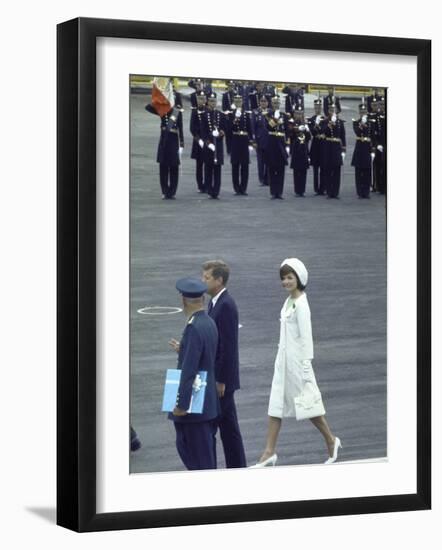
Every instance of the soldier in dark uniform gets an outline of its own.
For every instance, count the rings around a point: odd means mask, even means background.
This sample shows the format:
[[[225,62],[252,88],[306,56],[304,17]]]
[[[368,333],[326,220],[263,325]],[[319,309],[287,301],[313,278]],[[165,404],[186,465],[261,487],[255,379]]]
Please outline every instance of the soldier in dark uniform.
[[[176,90],[175,86],[173,86],[174,102],[174,107],[181,112],[184,112],[183,104],[182,95],[179,91]]]
[[[160,166],[160,183],[163,196],[163,199],[174,199],[178,187],[179,171],[179,167],[181,160],[181,156],[184,146],[184,142],[182,113],[174,107],[165,115],[161,117],[160,132],[160,137],[157,154],[157,161]],[[148,112],[159,116],[154,107],[150,103],[145,107]]]
[[[269,185],[268,180],[268,173],[265,161],[265,150],[268,137],[268,131],[265,117],[268,112],[268,100],[265,95],[261,95],[259,102],[259,108],[252,113],[252,131],[256,147],[258,170],[258,176],[261,185]]]
[[[195,92],[191,93],[190,95],[191,109],[195,109],[194,110],[198,108],[198,102],[197,98],[200,92],[203,91],[203,82],[201,79],[197,78],[198,79],[193,79],[188,83],[189,87],[195,88]]]
[[[256,82],[255,86],[250,90],[249,95],[249,106],[251,111],[257,110],[259,108],[260,104],[260,99],[264,94],[264,83],[262,82]],[[269,106],[268,104],[267,107]]]
[[[193,137],[193,141],[191,154],[191,158],[196,160],[196,179],[198,192],[202,193],[206,192],[204,184],[204,176],[203,171],[204,155],[203,151],[204,147],[204,142],[201,136],[201,128],[202,118],[206,110],[206,96],[203,90],[198,91],[200,92],[195,92],[197,100],[197,108],[191,110],[190,127],[190,132]]]
[[[346,139],[344,123],[335,112],[335,105],[331,103],[328,107],[329,116],[322,122],[322,132],[325,136],[323,151],[323,163],[325,175],[325,181],[327,198],[334,199],[339,198],[340,183],[341,175],[341,167],[345,158],[346,144]]]
[[[280,111],[280,98],[276,94],[272,99],[272,110],[265,115],[265,127],[268,137],[264,153],[265,162],[268,169],[271,199],[283,199],[282,195],[284,185],[285,167],[288,163],[289,146],[290,142],[287,133],[287,116]]]
[[[304,98],[297,84],[289,84],[283,88],[282,92],[286,94],[285,105],[285,109],[286,113],[292,113],[294,109],[300,107],[304,110]]]
[[[383,88],[374,88],[374,93],[367,97],[367,109],[369,114],[373,113],[373,99],[376,102],[382,101],[383,97],[385,102],[384,92]]]
[[[308,144],[311,138],[309,126],[304,122],[304,112],[301,106],[294,108],[292,116],[288,122],[290,140],[291,162],[289,167],[293,169],[294,185],[294,191],[296,196],[301,197],[305,197],[307,170],[309,167],[309,155]]]
[[[372,140],[373,128],[373,124],[369,119],[367,115],[367,104],[364,102],[359,105],[359,118],[353,121],[353,127],[356,137],[356,142],[351,164],[355,167],[355,177],[356,191],[359,198],[366,199],[370,199],[370,188],[372,173],[372,163],[375,155],[374,150],[374,145]]]
[[[374,112],[369,116],[373,124],[373,134],[375,147],[374,170],[374,190],[382,194],[386,194],[386,130],[385,107],[385,102],[384,98],[381,98],[380,102],[375,99],[372,100],[372,108]]]
[[[222,98],[222,110],[226,118],[226,146],[227,154],[231,154],[231,131],[229,127],[229,118],[231,113],[236,109],[236,105],[234,103],[234,97],[236,93],[236,84],[232,79],[226,82],[227,87],[227,91],[223,93]]]
[[[177,396],[176,405],[172,413],[168,415],[170,420],[173,420],[176,432],[176,446],[180,457],[188,470],[216,469],[217,465],[216,456],[216,439],[217,421],[220,411],[219,399],[217,393],[215,375],[215,364],[218,341],[218,331],[215,323],[207,314],[204,309],[204,294],[207,290],[207,285],[198,279],[192,278],[185,278],[177,281],[176,288],[182,295],[182,301],[185,314],[188,318],[179,347],[177,368],[182,371]],[[190,407],[192,388],[195,378],[199,371],[207,371],[207,382],[204,401],[203,412],[199,414],[186,412]]]
[[[325,195],[325,183],[323,170],[321,167],[321,160],[325,157],[321,153],[321,149],[323,146],[325,137],[322,133],[322,123],[324,119],[322,115],[322,100],[319,98],[314,100],[314,115],[307,119],[312,138],[309,151],[310,163],[313,168],[313,187],[316,195]]]
[[[327,118],[329,115],[329,107],[332,103],[335,107],[335,113],[338,114],[341,112],[341,106],[339,97],[335,97],[335,90],[333,86],[329,86],[331,87],[328,87],[328,95],[324,97],[323,108],[324,106],[324,113]]]
[[[234,103],[236,108],[229,116],[229,127],[232,135],[231,146],[232,179],[234,191],[236,195],[247,195],[247,189],[249,173],[250,153],[250,149],[253,150],[253,140],[251,118],[251,112],[243,110],[243,97],[238,94],[234,96]]]
[[[224,162],[224,156],[223,141],[226,131],[226,123],[224,114],[220,111],[216,109],[217,101],[217,96],[213,91],[208,97],[208,103],[207,108],[202,117],[200,129],[201,133],[201,138],[204,143],[203,155],[204,165],[204,187],[210,198],[217,199],[220,191],[221,181],[221,168]]]

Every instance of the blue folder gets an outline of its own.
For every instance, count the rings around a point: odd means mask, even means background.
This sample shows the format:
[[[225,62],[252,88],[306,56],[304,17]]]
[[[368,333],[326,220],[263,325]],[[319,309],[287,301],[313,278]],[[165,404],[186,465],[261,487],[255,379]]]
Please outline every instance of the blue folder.
[[[167,371],[163,397],[162,410],[164,412],[172,412],[176,405],[177,395],[180,382],[181,373],[181,369],[168,369]],[[188,413],[197,414],[201,414],[203,411],[205,392],[207,384],[207,371],[199,371],[193,384],[192,393],[189,409],[187,411]]]

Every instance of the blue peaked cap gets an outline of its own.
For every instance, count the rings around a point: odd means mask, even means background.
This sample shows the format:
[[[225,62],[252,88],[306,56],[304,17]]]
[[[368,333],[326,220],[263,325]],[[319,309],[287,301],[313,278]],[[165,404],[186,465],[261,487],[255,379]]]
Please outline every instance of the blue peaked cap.
[[[201,297],[208,289],[207,285],[199,279],[191,277],[180,278],[176,283],[176,288],[184,297],[193,298]]]

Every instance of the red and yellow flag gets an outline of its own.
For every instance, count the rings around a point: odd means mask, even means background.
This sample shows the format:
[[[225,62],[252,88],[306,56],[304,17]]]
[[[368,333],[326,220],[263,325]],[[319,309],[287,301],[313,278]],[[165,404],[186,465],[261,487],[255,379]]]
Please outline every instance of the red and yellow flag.
[[[152,99],[151,104],[155,109],[159,116],[163,116],[169,112],[174,105],[174,100],[173,87],[171,79],[166,77],[155,77],[153,81],[152,95]]]

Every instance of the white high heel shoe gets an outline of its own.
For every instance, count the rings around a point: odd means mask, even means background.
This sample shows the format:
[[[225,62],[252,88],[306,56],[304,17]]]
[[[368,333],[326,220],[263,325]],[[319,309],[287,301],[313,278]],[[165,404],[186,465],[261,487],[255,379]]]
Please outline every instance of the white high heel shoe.
[[[259,462],[254,465],[249,467],[250,468],[260,468],[268,466],[275,466],[275,465],[277,461],[277,455],[276,453],[272,455],[267,459],[262,462]]]
[[[342,445],[340,439],[337,437],[335,437],[334,447],[333,451],[333,455],[327,459],[324,463],[325,464],[331,464],[335,462],[336,462],[338,456],[338,452],[341,447],[342,449]]]

